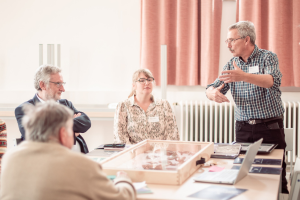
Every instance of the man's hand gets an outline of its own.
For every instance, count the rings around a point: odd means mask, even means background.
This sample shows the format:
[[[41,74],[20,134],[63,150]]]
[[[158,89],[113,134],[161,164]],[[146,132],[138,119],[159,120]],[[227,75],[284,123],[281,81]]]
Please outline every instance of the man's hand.
[[[74,114],[73,118],[75,118],[81,116],[81,113],[76,113],[78,114]],[[75,133],[75,135],[76,137],[80,135],[80,133]]]
[[[224,84],[222,84],[222,85],[216,88],[212,89],[211,88],[211,87],[206,90],[206,94],[209,99],[218,103],[226,102],[230,102],[225,95],[224,95],[220,92],[223,87],[224,87]]]
[[[219,79],[225,83],[229,83],[234,82],[244,81],[246,76],[247,76],[247,73],[242,70],[236,65],[235,61],[233,61],[233,65],[235,69],[233,70],[227,70],[222,72],[222,75],[219,76]]]

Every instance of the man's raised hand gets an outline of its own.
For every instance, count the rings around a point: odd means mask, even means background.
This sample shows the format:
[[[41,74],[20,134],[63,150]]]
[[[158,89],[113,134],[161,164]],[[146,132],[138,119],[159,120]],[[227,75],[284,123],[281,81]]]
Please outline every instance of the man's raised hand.
[[[225,83],[229,83],[234,82],[244,81],[245,77],[247,74],[236,65],[235,61],[233,61],[233,65],[235,69],[233,70],[227,70],[222,72],[222,75],[219,76],[219,79]]]

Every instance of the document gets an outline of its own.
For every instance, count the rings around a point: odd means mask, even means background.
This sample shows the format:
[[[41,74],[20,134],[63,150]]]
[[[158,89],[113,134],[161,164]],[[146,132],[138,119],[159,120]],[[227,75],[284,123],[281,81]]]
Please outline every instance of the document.
[[[143,182],[134,182],[133,184],[136,190],[137,194],[149,194],[153,193],[151,189],[148,188],[146,183],[145,181]]]
[[[268,154],[274,149],[277,147],[277,144],[272,144],[262,143],[258,151],[258,154]],[[234,142],[234,144],[241,144],[242,146],[240,154],[241,153],[246,153],[246,152],[251,144],[254,144],[252,143],[242,143]]]
[[[211,155],[211,158],[223,158],[233,159],[237,157],[238,157],[239,154],[241,149],[241,145],[239,144],[215,144],[214,147],[214,154]]]
[[[279,159],[255,159],[253,163],[251,164],[255,164],[270,165],[281,165],[281,160]],[[234,164],[241,164],[243,160],[243,158],[236,158],[233,163]]]
[[[213,185],[208,187],[188,196],[188,197],[201,199],[218,200],[227,200],[231,199],[240,194],[248,190],[246,189],[233,188],[229,187]]]
[[[280,175],[282,170],[282,168],[265,167],[251,167],[251,170],[250,168],[249,173],[267,174],[269,174]],[[240,166],[234,166],[230,169],[236,169],[236,170],[240,169]]]

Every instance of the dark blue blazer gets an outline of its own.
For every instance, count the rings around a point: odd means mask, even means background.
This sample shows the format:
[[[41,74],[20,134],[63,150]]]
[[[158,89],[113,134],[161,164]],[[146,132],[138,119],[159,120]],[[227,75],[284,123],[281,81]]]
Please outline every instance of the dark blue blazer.
[[[82,153],[89,153],[88,148],[84,139],[80,134],[77,138],[74,133],[85,133],[91,126],[91,122],[88,116],[84,113],[79,111],[73,106],[72,102],[65,99],[61,99],[60,98],[59,103],[66,106],[75,112],[74,113],[74,114],[81,113],[81,116],[74,118],[73,130],[74,134],[74,144],[76,144],[76,140],[79,143],[81,150]],[[15,110],[15,117],[16,117],[21,135],[22,140],[26,139],[25,138],[25,132],[24,128],[22,124],[22,119],[24,115],[24,112],[22,108],[24,104],[30,104],[35,105],[40,102],[36,95],[33,98],[22,104],[18,106]]]

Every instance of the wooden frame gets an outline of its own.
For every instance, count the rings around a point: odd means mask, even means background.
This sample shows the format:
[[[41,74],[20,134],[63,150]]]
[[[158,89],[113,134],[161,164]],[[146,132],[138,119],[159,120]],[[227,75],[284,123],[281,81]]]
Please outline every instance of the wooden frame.
[[[196,161],[202,159],[200,158],[205,158],[206,162],[209,159],[214,150],[214,144],[211,142],[198,142],[178,141],[156,140],[145,140],[113,156],[108,158],[101,162],[104,172],[108,175],[115,175],[119,171],[125,171],[133,182],[139,182],[146,181],[146,183],[176,185],[180,185],[187,179],[197,170],[199,169],[200,165],[196,165]],[[134,155],[138,155],[146,150],[146,146],[152,143],[158,143],[175,144],[171,146],[178,144],[182,145],[183,144],[187,145],[192,148],[198,146],[202,149],[197,151],[189,160],[185,162],[177,168],[177,170],[170,171],[162,170],[140,170],[124,168],[115,167],[120,165],[120,163],[124,163],[134,158]]]

